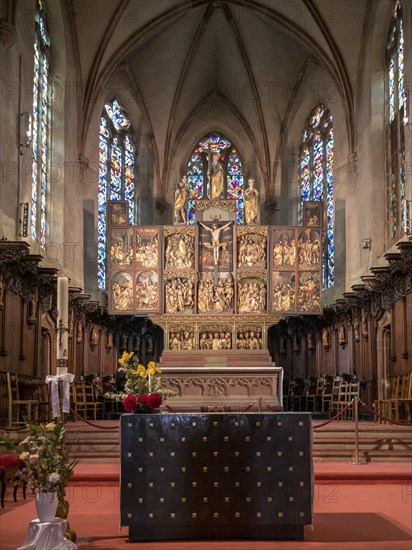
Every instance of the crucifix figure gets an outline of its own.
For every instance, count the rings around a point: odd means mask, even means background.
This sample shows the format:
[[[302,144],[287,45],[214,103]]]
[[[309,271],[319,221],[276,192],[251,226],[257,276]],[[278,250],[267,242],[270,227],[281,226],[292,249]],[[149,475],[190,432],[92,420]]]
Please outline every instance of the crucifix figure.
[[[211,233],[212,239],[212,244],[208,243],[202,243],[206,247],[213,250],[213,258],[214,266],[217,267],[219,260],[220,250],[226,246],[226,243],[220,243],[220,235],[222,231],[231,225],[231,222],[229,222],[223,226],[219,227],[217,224],[213,224],[212,227],[208,227],[201,222],[199,222],[202,227]]]

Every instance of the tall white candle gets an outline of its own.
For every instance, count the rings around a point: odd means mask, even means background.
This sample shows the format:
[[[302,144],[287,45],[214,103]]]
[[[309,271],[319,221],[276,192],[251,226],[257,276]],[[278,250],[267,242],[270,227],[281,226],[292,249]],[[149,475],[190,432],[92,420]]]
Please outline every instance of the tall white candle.
[[[58,335],[57,342],[57,360],[68,360],[68,312],[69,308],[68,304],[69,290],[69,282],[67,277],[58,277],[57,286],[57,307],[58,311],[57,322],[57,331]],[[61,374],[63,372],[57,371]]]

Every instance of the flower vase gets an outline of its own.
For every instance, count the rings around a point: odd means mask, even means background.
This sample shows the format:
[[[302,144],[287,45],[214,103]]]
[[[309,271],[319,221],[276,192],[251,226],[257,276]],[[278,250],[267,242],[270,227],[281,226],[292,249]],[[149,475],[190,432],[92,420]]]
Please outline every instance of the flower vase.
[[[58,497],[57,492],[37,492],[35,498],[36,509],[38,518],[40,522],[49,522],[55,519],[56,512],[58,504]]]

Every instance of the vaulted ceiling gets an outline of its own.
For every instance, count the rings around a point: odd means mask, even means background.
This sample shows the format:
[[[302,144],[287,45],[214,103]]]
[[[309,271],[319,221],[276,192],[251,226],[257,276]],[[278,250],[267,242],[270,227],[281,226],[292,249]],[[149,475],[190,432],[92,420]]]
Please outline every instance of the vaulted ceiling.
[[[81,147],[85,144],[95,102],[117,71],[125,71],[140,103],[152,135],[158,163],[157,171],[164,186],[168,180],[170,167],[189,129],[197,129],[197,136],[214,128],[247,136],[253,153],[260,164],[266,181],[270,180],[270,167],[275,160],[279,137],[306,66],[313,64],[325,71],[343,106],[348,129],[349,151],[355,148],[353,127],[357,75],[361,56],[365,22],[374,2],[389,2],[382,0],[337,0],[333,2],[306,0],[283,1],[263,0],[106,0],[90,3],[83,0],[70,0],[73,29],[78,46],[83,100]]]

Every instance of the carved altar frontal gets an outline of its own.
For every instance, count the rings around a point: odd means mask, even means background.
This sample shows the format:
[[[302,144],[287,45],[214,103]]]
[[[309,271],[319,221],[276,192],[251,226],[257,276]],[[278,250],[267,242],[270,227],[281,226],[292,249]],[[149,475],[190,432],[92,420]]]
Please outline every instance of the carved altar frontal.
[[[253,414],[193,414],[121,415],[121,526],[129,526],[129,541],[218,539],[291,540],[303,540],[303,525],[312,523],[313,478],[311,417],[309,413]]]
[[[281,411],[283,399],[282,395],[283,369],[263,362],[261,366],[244,366],[230,367],[225,357],[213,355],[204,362],[210,366],[200,366],[194,362],[190,361],[190,367],[162,367],[161,385],[163,389],[172,391],[175,395],[168,399],[168,403],[174,410],[181,411],[240,412],[252,406],[256,407],[260,410],[266,410]]]

